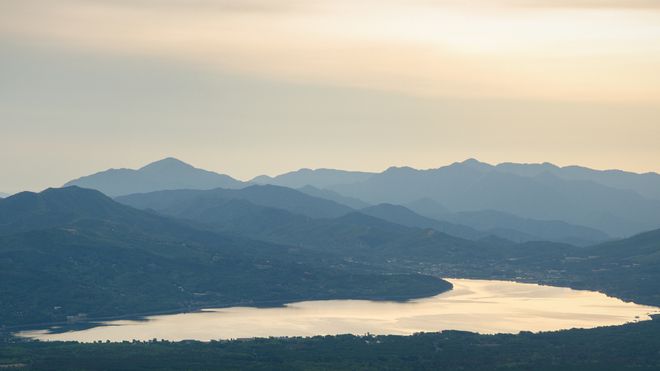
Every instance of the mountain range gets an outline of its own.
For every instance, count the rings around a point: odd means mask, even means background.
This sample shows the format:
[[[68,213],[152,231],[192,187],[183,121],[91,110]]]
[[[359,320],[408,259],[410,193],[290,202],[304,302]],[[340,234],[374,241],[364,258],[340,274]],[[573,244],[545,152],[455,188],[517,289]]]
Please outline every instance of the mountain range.
[[[339,204],[334,204],[330,201],[314,198],[288,188],[269,185],[265,186],[252,186],[239,191],[211,190],[164,191],[119,197],[117,201],[139,209],[151,210],[164,215],[194,222],[198,228],[247,236],[274,243],[296,246],[313,250],[341,254],[343,258],[354,259],[359,256],[360,260],[380,263],[388,259],[405,259],[412,251],[421,256],[442,256],[447,260],[452,260],[460,256],[464,259],[487,252],[492,253],[490,244],[482,243],[478,249],[475,242],[462,239],[431,229],[399,224],[349,209],[338,208]],[[293,205],[305,202],[314,206],[307,208],[276,207],[272,200],[290,200]],[[249,198],[241,193],[267,195],[271,197]],[[503,244],[513,244],[507,241]]]
[[[506,163],[494,166],[472,159],[436,169],[391,168],[381,173],[356,172],[327,169],[303,169],[274,177],[258,177],[247,183],[236,180],[228,176],[197,169],[180,161],[169,158],[148,165],[139,170],[110,170],[66,183],[97,189],[111,196],[175,189],[240,189],[252,184],[277,184],[295,188],[311,196],[326,199],[355,210],[379,204],[401,205],[437,222],[450,223],[462,227],[453,231],[463,238],[469,236],[457,231],[466,227],[516,241],[524,241],[540,239],[584,245],[633,234],[660,227],[660,199],[654,199],[659,175],[654,173],[640,174],[612,170],[600,171],[574,166],[560,168],[551,164],[518,164]]]
[[[534,177],[544,173],[548,173],[565,180],[578,180],[589,181],[613,188],[624,190],[632,190],[647,198],[660,200],[660,174],[651,172],[641,174],[619,170],[597,170],[579,166],[566,166],[562,167],[549,163],[515,163],[507,162],[496,165],[491,165],[472,158],[454,165],[476,167],[484,171],[497,171],[527,177]],[[341,185],[359,183],[367,180],[378,173],[370,172],[359,172],[328,169],[302,169],[273,177],[265,176],[255,177],[251,182],[259,184],[271,184],[285,186],[293,188],[299,188],[305,185],[310,185],[320,188],[330,188]],[[430,170],[439,170],[443,167]]]
[[[610,187],[625,190],[632,190],[647,198],[656,199],[660,199],[660,174],[651,172],[641,174],[619,170],[596,170],[579,166],[570,166],[560,167],[550,163],[536,164],[527,164],[503,163],[495,166],[496,170],[529,177],[537,176],[543,173],[549,173],[565,180],[577,180],[590,181]]]
[[[353,183],[329,185],[329,190],[306,184],[297,189],[275,185],[259,185],[230,181],[235,188],[218,188],[213,181],[226,178],[169,158],[129,172],[111,171],[84,178],[109,189],[131,192],[113,199],[96,190],[70,186],[36,193],[24,192],[0,200],[0,323],[7,325],[61,321],[82,312],[96,318],[234,304],[256,305],[302,299],[356,298],[405,298],[427,296],[451,287],[437,276],[514,279],[601,290],[648,303],[660,303],[656,288],[660,261],[660,236],[656,230],[614,242],[601,231],[558,219],[534,219],[525,214],[574,218],[578,211],[593,213],[595,208],[638,222],[633,213],[648,217],[647,225],[656,225],[656,200],[645,198],[632,189],[624,190],[585,180],[567,180],[546,172],[529,176],[504,172],[487,164],[471,161],[433,170],[394,168]],[[331,183],[325,171],[324,185]],[[152,181],[145,189],[144,178]],[[383,201],[393,197],[399,203]]]
[[[467,223],[458,223],[443,221],[455,214],[442,215],[439,219],[423,216],[401,205],[382,204],[354,210],[342,203],[322,198],[328,194],[322,191],[319,197],[311,196],[299,190],[269,185],[254,185],[238,190],[215,189],[211,190],[190,190],[162,191],[117,197],[115,200],[140,209],[153,210],[167,215],[200,221],[209,217],[212,209],[215,221],[219,218],[228,223],[240,223],[247,226],[261,226],[264,216],[276,217],[279,223],[288,223],[298,225],[302,222],[299,216],[305,216],[309,218],[334,218],[346,215],[355,211],[405,226],[434,230],[465,239],[476,240],[492,236],[508,239],[515,242],[540,241],[570,242],[579,245],[588,245],[608,240],[608,235],[592,229],[559,222],[529,220],[506,215],[499,224],[478,217],[464,218]],[[270,208],[263,211],[257,216],[256,206]],[[244,220],[237,216],[245,217],[247,212],[254,220]],[[251,203],[230,202],[228,200],[242,200]],[[281,211],[285,211],[294,215],[283,216]],[[484,228],[471,228],[470,223]],[[259,233],[265,230],[249,232]]]
[[[509,213],[519,217],[542,220],[556,220],[600,230],[612,236],[625,236],[660,227],[660,200],[645,198],[634,190],[615,188],[588,180],[564,179],[546,171],[529,177],[502,171],[495,167],[472,159],[436,169],[420,170],[409,168],[391,168],[362,182],[335,186],[329,188],[345,196],[357,198],[373,204],[381,203],[408,204],[423,198],[431,199],[452,212],[494,210]]]

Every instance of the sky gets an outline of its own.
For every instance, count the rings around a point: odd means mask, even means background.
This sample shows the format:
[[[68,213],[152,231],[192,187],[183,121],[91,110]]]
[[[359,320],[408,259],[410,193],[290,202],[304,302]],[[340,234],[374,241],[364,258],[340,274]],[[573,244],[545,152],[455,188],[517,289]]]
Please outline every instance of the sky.
[[[660,1],[656,0],[279,0],[0,0],[0,191],[38,190],[108,168],[136,168],[169,155],[200,167],[246,180],[260,174],[273,175],[303,167],[379,171],[391,166],[433,168],[472,157],[488,162],[551,162],[561,165],[577,164],[600,169],[618,168],[639,172],[660,171]]]

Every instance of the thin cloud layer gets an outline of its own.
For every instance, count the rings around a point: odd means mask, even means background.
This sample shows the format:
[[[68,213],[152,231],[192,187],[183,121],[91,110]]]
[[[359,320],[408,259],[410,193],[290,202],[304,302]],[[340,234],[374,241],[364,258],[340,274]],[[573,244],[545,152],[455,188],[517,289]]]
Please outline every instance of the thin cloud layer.
[[[430,7],[421,2],[414,5],[401,1],[326,2],[213,1],[184,2],[179,0],[151,1],[83,1],[69,0],[45,2],[27,0],[4,5],[0,17],[0,32],[5,39],[46,43],[98,52],[156,56],[189,63],[208,70],[229,71],[284,80],[366,88],[426,96],[490,97],[610,101],[660,101],[660,79],[655,72],[660,62],[660,13],[629,13],[625,11],[604,14],[587,10],[558,12],[470,8],[457,9],[439,1]],[[502,4],[544,6],[548,1],[506,1]],[[575,6],[586,7],[590,2],[578,2]]]
[[[474,1],[456,0],[418,0],[417,4],[433,5],[442,7],[446,6],[465,7],[499,7],[522,8],[538,8],[579,9],[628,9],[647,10],[660,9],[660,2],[657,0],[478,0]]]
[[[656,0],[503,0],[509,4],[515,6],[535,7],[556,8],[581,8],[604,9],[610,8],[627,9],[660,9],[660,2]]]

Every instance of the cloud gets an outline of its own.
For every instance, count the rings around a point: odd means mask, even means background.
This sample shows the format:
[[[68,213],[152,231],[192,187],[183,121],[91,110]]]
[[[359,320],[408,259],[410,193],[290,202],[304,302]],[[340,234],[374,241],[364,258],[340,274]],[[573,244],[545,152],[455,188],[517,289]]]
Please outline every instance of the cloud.
[[[656,0],[504,0],[513,5],[528,7],[555,8],[573,8],[596,9],[651,9],[660,10],[660,1]]]
[[[60,6],[67,7],[100,6],[111,8],[156,9],[192,9],[212,11],[258,13],[267,13],[297,11],[308,7],[315,1],[291,0],[265,1],[263,0],[51,0],[47,2],[36,0],[27,0],[13,3],[14,8],[29,6],[37,7]],[[12,4],[4,4],[11,8]]]
[[[419,4],[429,5],[442,7],[446,6],[465,7],[471,7],[475,8],[480,7],[496,7],[530,9],[611,9],[660,10],[660,1],[656,0],[478,0],[469,2],[462,0],[418,0]]]
[[[332,2],[320,0],[271,2],[252,0],[185,1],[181,0],[61,0],[3,2],[0,11],[0,36],[17,42],[47,44],[95,53],[155,58],[189,64],[206,73],[221,71],[293,82],[364,88],[433,97],[482,97],[598,101],[660,101],[660,77],[656,72],[660,59],[660,13],[616,12],[603,14],[586,9],[578,12],[553,12],[536,9],[544,4],[586,6],[589,1],[495,0],[500,4],[535,7],[521,12],[508,9],[452,8],[450,0],[433,2],[437,7],[419,6],[423,0],[412,6],[401,0],[391,0],[351,2],[342,0]]]

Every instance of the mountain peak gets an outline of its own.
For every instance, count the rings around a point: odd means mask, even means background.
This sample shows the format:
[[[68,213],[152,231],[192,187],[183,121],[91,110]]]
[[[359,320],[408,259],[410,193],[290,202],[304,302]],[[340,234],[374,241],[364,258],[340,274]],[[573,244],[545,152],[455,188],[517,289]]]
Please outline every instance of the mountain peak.
[[[6,199],[7,202],[20,202],[27,199],[37,199],[41,202],[56,203],[60,206],[65,205],[75,205],[87,203],[113,203],[111,199],[102,193],[93,189],[89,189],[73,185],[60,188],[48,188],[38,193],[32,192],[22,192],[14,195]]]
[[[474,158],[469,158],[459,163],[459,164],[470,167],[477,168],[490,168],[493,166],[487,163],[483,162],[482,162]]]
[[[193,166],[189,164],[177,159],[173,157],[168,157],[163,159],[153,162],[139,169],[142,170],[163,170],[177,168],[193,168]]]
[[[541,165],[547,168],[555,169],[559,169],[559,166],[556,165],[552,163],[548,162],[543,162]]]
[[[397,173],[395,174],[410,173],[416,173],[418,170],[408,166],[402,166],[400,167],[396,166],[392,166],[388,168],[381,174],[390,174]]]
[[[115,202],[111,199],[98,191],[74,186],[59,188],[49,188],[39,193],[29,192],[22,192],[3,200],[0,204],[0,234],[9,231],[20,232],[39,229],[46,229],[67,224],[83,219],[107,219],[112,216],[117,220],[131,214],[133,211]]]
[[[469,158],[465,160],[461,163],[468,165],[481,164],[483,163],[474,158]]]
[[[455,162],[448,166],[442,167],[438,169],[433,169],[436,170],[448,169],[461,170],[468,169],[472,170],[483,171],[487,171],[492,170],[493,166],[487,163],[482,162],[474,158],[470,158],[460,162]]]

